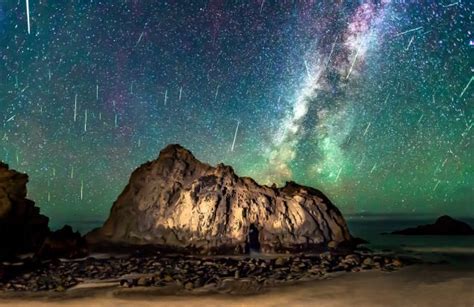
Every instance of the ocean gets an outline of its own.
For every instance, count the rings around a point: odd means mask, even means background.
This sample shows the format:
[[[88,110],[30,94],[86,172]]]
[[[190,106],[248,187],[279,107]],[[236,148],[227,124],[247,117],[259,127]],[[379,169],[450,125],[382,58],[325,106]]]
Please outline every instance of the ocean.
[[[408,218],[388,216],[351,216],[346,218],[350,231],[354,236],[362,238],[369,242],[366,246],[374,251],[389,252],[389,251],[416,257],[426,261],[434,261],[432,262],[446,261],[453,265],[474,268],[474,236],[419,236],[393,235],[389,233],[394,231],[426,224],[431,224],[435,222],[436,217],[418,217]],[[471,225],[474,228],[474,218],[456,218]]]

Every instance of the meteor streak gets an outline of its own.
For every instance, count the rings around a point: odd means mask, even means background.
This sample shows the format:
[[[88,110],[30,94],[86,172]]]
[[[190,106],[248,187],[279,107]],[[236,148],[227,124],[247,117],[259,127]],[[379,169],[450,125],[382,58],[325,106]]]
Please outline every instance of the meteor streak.
[[[355,55],[353,60],[349,71],[346,77],[347,80],[351,74],[353,70],[353,68],[358,56],[360,48],[358,48]]]
[[[30,25],[30,17],[29,4],[29,0],[26,0],[26,7],[27,23],[27,29],[29,35],[31,30]]]
[[[76,93],[75,97],[74,106],[74,122],[76,122],[77,116],[77,99],[78,95]]]
[[[462,97],[470,85],[474,78],[474,77],[473,75],[461,93],[459,97],[462,98]]]
[[[366,128],[363,135],[365,136],[367,133],[371,124],[370,121]]]
[[[140,42],[141,41],[144,34],[144,32],[141,32],[141,33],[136,43],[135,47],[137,47]]]
[[[341,167],[338,172],[336,177],[335,181],[336,183],[340,175],[343,168]]]
[[[235,131],[233,140],[231,148],[231,152],[235,151],[234,150],[236,139],[239,127],[240,122],[238,120],[237,123],[236,129]]]
[[[420,26],[420,27],[415,28],[399,33],[394,36],[395,37],[396,37],[409,33],[423,29],[424,28]]]

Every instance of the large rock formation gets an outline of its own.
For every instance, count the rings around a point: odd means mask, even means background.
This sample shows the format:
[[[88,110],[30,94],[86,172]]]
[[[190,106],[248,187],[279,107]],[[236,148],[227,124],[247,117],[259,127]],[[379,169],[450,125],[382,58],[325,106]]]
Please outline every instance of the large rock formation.
[[[157,160],[143,164],[133,172],[127,186],[113,205],[108,219],[102,227],[93,231],[86,236],[88,242],[93,244],[116,243],[121,244],[158,245],[171,248],[193,250],[209,253],[218,252],[228,252],[241,253],[249,249],[258,248],[264,252],[294,251],[335,246],[352,240],[345,221],[338,210],[321,191],[290,182],[281,188],[258,185],[252,178],[238,177],[230,166],[220,164],[215,167],[200,162],[187,150],[178,145],[170,145],[161,151]]]
[[[29,252],[34,252],[42,243],[45,237],[49,232],[47,217],[39,213],[39,208],[35,206],[34,202],[26,198],[27,191],[26,186],[28,179],[27,175],[9,169],[8,165],[4,164],[0,162],[0,258],[12,256],[18,253]]]
[[[472,229],[470,225],[461,221],[452,218],[449,216],[445,215],[438,218],[434,224],[421,225],[414,228],[409,228],[397,231],[392,232],[392,234],[409,235],[474,235],[474,229]]]

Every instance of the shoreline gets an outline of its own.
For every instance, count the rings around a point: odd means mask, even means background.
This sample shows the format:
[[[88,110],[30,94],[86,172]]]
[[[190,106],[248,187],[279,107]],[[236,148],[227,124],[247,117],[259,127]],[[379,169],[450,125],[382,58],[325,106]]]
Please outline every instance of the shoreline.
[[[278,306],[283,305],[300,306],[307,305],[330,306],[454,306],[474,306],[474,293],[471,288],[474,283],[474,268],[468,271],[445,264],[441,265],[417,264],[392,272],[385,272],[374,270],[355,272],[339,273],[320,280],[300,281],[290,284],[284,284],[267,288],[260,292],[252,294],[236,294],[214,293],[193,290],[189,291],[182,291],[177,294],[170,294],[162,289],[141,287],[127,288],[105,283],[83,284],[79,287],[69,289],[61,293],[55,292],[31,293],[27,292],[10,295],[0,294],[0,306],[19,306],[65,306],[174,306],[178,305],[195,306],[203,305],[210,306]]]
[[[321,254],[277,255],[259,255],[259,257],[213,256],[153,255],[144,255],[115,258],[89,258],[72,261],[53,260],[40,262],[29,260],[21,264],[5,266],[3,280],[0,281],[0,293],[24,293],[28,292],[45,293],[49,291],[63,292],[89,281],[114,281],[117,285],[130,288],[139,286],[165,288],[174,285],[186,290],[209,287],[219,291],[227,289],[237,293],[249,293],[258,292],[260,288],[270,287],[284,283],[292,283],[298,280],[307,280],[324,279],[338,272],[373,270],[392,271],[413,263],[411,259],[404,259],[393,256],[355,252],[347,254],[334,254],[327,252]]]

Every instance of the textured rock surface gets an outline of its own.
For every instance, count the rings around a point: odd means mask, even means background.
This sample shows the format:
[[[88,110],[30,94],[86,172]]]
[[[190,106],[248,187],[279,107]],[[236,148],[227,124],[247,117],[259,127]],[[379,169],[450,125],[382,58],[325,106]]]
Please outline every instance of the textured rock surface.
[[[86,238],[91,243],[151,244],[177,248],[195,249],[204,252],[229,252],[242,253],[249,248],[249,229],[257,230],[253,235],[258,244],[263,252],[272,252],[327,247],[330,241],[332,245],[350,241],[351,239],[346,223],[338,209],[319,191],[290,182],[281,188],[262,186],[250,178],[238,177],[230,167],[220,164],[215,167],[199,162],[190,152],[178,145],[170,145],[161,151],[158,159],[144,164],[134,171],[127,186],[112,207],[109,218],[102,227],[88,234]]]
[[[35,206],[34,202],[26,198],[27,191],[26,186],[28,180],[28,176],[10,169],[7,165],[0,162],[0,258],[8,257],[16,253],[35,251],[41,244],[49,231],[48,224],[48,218],[39,213],[39,208]]]

